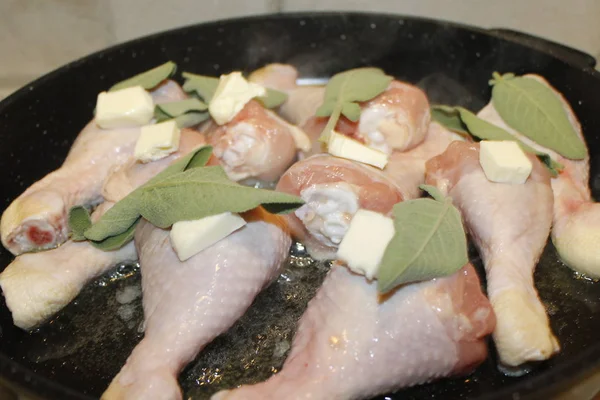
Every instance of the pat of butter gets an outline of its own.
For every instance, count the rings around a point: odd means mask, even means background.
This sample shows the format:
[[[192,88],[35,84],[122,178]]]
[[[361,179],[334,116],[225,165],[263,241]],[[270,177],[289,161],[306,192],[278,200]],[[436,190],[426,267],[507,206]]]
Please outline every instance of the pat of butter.
[[[174,119],[153,125],[142,126],[140,135],[135,147],[134,154],[135,158],[144,163],[161,159],[178,150],[180,138],[180,130]]]
[[[237,214],[229,212],[215,215],[196,220],[188,221],[180,221],[173,224],[170,234],[170,238],[172,246],[181,261],[185,261],[194,255],[211,246],[226,237],[246,224],[245,220]]]
[[[357,161],[383,169],[387,165],[388,159],[388,155],[380,151],[368,147],[353,139],[338,133],[332,130],[328,143],[328,152],[337,157],[344,158]]]
[[[237,114],[242,110],[247,103],[255,97],[266,95],[266,89],[258,84],[249,82],[242,76],[241,72],[234,72],[227,75],[221,75],[216,91],[209,104],[209,113],[218,125],[222,125],[232,121]]]
[[[479,160],[483,170],[488,180],[492,182],[502,183],[521,184],[525,183],[532,170],[532,164],[530,160],[515,141],[480,141],[480,149]]]
[[[136,86],[112,92],[101,92],[97,98],[95,119],[98,126],[105,129],[109,129],[123,127],[131,127],[145,125],[153,118],[154,112],[154,103],[150,94],[140,86]]]
[[[394,224],[392,219],[373,211],[363,209],[359,209],[353,217],[349,228],[338,248],[337,254],[337,258],[346,263],[349,269],[356,273],[365,275],[368,279],[372,279],[377,276],[378,269],[384,253],[387,246],[395,234]]]

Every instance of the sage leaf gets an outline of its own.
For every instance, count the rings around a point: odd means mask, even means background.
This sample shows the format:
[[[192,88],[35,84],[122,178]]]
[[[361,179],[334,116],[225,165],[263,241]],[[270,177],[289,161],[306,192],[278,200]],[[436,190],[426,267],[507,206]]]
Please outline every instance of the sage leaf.
[[[369,67],[354,69],[339,73],[333,76],[329,81],[326,87],[323,104],[317,110],[315,115],[321,117],[330,117],[328,122],[319,139],[322,142],[327,142],[331,133],[340,117],[342,115],[354,122],[360,118],[360,108],[357,102],[362,102],[370,100],[384,92],[394,77],[386,75],[381,69]]]
[[[437,199],[424,198],[397,203],[393,208],[395,234],[385,250],[378,274],[378,291],[385,294],[399,285],[450,275],[468,263],[467,244],[466,236],[459,211],[452,204],[450,198],[443,198],[439,192],[428,187],[421,187],[425,190],[430,190]]]
[[[212,146],[202,146],[185,155],[152,178],[145,184],[135,190],[137,191],[141,190],[144,186],[150,185],[163,180],[173,175],[186,170],[205,166],[208,162],[212,153]]]
[[[435,109],[438,115],[442,114],[447,116],[439,122],[443,124],[444,121],[450,121],[450,125],[445,125],[448,129],[453,130],[457,123],[457,118],[460,122],[461,126],[465,128],[468,134],[480,140],[487,140],[502,141],[509,140],[516,141],[524,152],[530,153],[536,155],[548,169],[553,176],[557,176],[564,166],[551,158],[549,154],[538,151],[520,140],[512,134],[504,129],[482,119],[463,107],[453,107],[442,105],[436,105],[431,108]]]
[[[262,204],[267,210],[275,209],[280,212],[290,212],[304,203],[299,197],[279,192],[243,186],[229,179],[221,166],[215,166],[188,170],[169,177],[153,185],[148,185],[143,189],[139,204],[141,215],[152,224],[162,228],[166,228],[179,221],[200,219],[208,216],[228,212],[245,212]]]
[[[516,77],[512,74],[499,75],[496,71],[493,75],[492,103],[502,119],[512,128],[539,144],[558,153],[569,159],[583,159],[587,153],[586,145],[578,135],[569,120],[565,109],[559,98],[551,88],[535,79],[528,77]]]
[[[180,128],[185,128],[194,126],[199,124],[211,118],[208,112],[197,113],[197,112],[186,113],[175,118],[176,125]]]
[[[266,108],[271,109],[278,107],[287,101],[288,95],[285,93],[274,89],[266,88],[266,95],[255,98]]]
[[[105,251],[113,251],[118,249],[122,247],[126,244],[130,242],[134,238],[135,230],[141,218],[139,218],[128,228],[123,232],[114,236],[107,237],[107,238],[101,241],[90,241],[90,244],[99,249]]]
[[[202,112],[207,110],[208,106],[197,98],[189,98],[179,101],[165,103],[156,105],[155,109],[168,116],[172,118],[191,112]]]
[[[71,239],[74,241],[85,241],[86,239],[84,233],[92,224],[89,212],[85,207],[81,206],[75,206],[70,209],[68,217],[68,222],[71,232]]]
[[[431,117],[432,119],[448,129],[463,136],[470,135],[469,131],[462,121],[458,112],[452,107],[444,105],[433,105],[431,108]]]
[[[93,241],[102,241],[112,236],[116,236],[128,230],[138,219],[140,215],[138,209],[138,202],[137,198],[139,194],[137,191],[133,191],[106,211],[99,220],[86,230],[84,234],[87,239]]]
[[[219,84],[219,78],[207,76],[199,75],[187,72],[183,72],[182,75],[186,80],[182,86],[183,90],[189,93],[194,92],[207,103],[210,102]]]
[[[190,98],[179,101],[160,104],[156,105],[154,115],[157,121],[160,122],[174,118],[179,128],[182,128],[196,125],[201,122],[209,118],[208,110],[208,106],[197,98]]]
[[[156,184],[174,175],[187,169],[192,169],[206,165],[210,157],[212,149],[210,146],[204,146],[184,156],[152,178],[148,182],[134,190],[128,195],[116,203],[108,210],[104,214],[101,218],[84,232],[85,238],[96,243],[104,241],[111,237],[118,237],[122,244],[127,243],[122,241],[123,237],[134,237],[131,235],[124,235],[130,230],[132,225],[136,224],[141,215],[139,207],[140,201],[140,197],[145,187]]]
[[[109,90],[110,92],[136,86],[142,86],[145,90],[150,90],[156,87],[162,82],[175,74],[177,68],[175,63],[171,61],[134,76],[126,80],[120,82],[112,86]]]

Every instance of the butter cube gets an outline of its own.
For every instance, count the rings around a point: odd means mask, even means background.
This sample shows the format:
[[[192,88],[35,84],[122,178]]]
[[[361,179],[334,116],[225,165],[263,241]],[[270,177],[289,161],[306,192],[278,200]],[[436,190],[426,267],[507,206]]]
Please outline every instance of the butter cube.
[[[172,246],[181,261],[185,261],[194,255],[211,246],[226,237],[246,224],[245,220],[237,214],[226,212],[225,213],[214,215],[197,220],[176,222],[171,228],[170,237]]]
[[[369,279],[373,279],[377,274],[381,260],[388,245],[395,233],[394,224],[392,219],[376,212],[364,209],[359,209],[353,217],[349,228],[338,248],[337,254],[337,258],[346,263],[349,269],[356,273],[363,274]]]
[[[230,74],[221,76],[216,90],[209,104],[209,112],[211,116],[217,124],[222,125],[232,121],[235,117],[244,107],[247,103],[255,97],[259,97],[266,94],[266,89],[258,84],[248,82],[242,75],[241,72],[234,72]]]
[[[124,127],[133,127],[147,124],[153,118],[154,112],[154,103],[150,94],[140,86],[136,86],[112,92],[101,92],[97,98],[95,119],[97,124],[100,128],[109,129]]]
[[[388,159],[388,155],[380,151],[370,148],[355,140],[342,134],[332,131],[328,143],[328,152],[337,157],[349,159],[371,165],[376,167],[382,169],[387,165]]]
[[[174,119],[164,122],[153,125],[146,125],[141,128],[141,132],[135,147],[134,155],[136,159],[144,163],[161,159],[178,150],[180,138],[180,130]]]
[[[532,164],[530,160],[515,141],[480,141],[480,149],[479,160],[483,170],[488,180],[492,182],[502,183],[521,184],[525,183],[532,170]]]

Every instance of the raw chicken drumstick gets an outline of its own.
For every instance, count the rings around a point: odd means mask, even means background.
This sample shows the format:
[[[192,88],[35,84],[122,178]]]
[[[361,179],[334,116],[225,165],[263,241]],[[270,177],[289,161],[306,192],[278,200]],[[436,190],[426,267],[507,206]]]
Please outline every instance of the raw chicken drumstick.
[[[32,329],[44,322],[74,299],[86,284],[121,262],[138,260],[133,242],[116,251],[103,251],[93,246],[88,242],[74,242],[69,240],[60,246],[46,251],[19,255],[6,268],[0,275],[0,285],[8,307],[11,312],[15,325],[23,329]],[[183,129],[181,135],[179,151],[164,159],[146,164],[140,164],[131,159],[112,172],[104,186],[102,195],[106,200],[92,213],[92,220],[96,220],[116,202],[144,183],[181,156],[206,143],[204,137],[197,132],[189,129]]]
[[[430,121],[430,107],[425,93],[417,87],[407,83],[394,80],[384,92],[370,101],[361,103],[361,115],[358,122],[354,123],[342,117],[336,126],[337,131],[353,137],[371,147],[389,154],[395,151],[404,151],[413,148],[424,140]],[[281,64],[270,64],[256,71],[250,76],[250,80],[274,89],[281,90],[288,94],[288,100],[281,108],[282,115],[291,122],[300,126],[311,138],[313,142],[312,154],[320,152],[321,144],[317,141],[327,122],[327,118],[313,116],[323,101],[324,87],[314,86],[306,87],[296,86],[297,72],[293,66]]]
[[[144,337],[131,354],[125,365],[102,396],[102,400],[145,400],[149,399],[176,400],[183,398],[176,378],[181,369],[194,358],[199,351],[217,336],[231,327],[245,312],[259,292],[277,276],[288,254],[291,241],[284,221],[281,217],[269,214],[260,208],[245,214],[247,225],[220,241],[185,261],[181,263],[171,246],[169,231],[160,229],[144,221],[137,227],[135,240],[141,264],[144,312],[146,328]]]
[[[70,208],[76,205],[93,205],[102,202],[101,188],[111,169],[126,162],[132,154],[141,128],[100,129],[93,119],[79,134],[62,166],[35,183],[10,204],[3,214],[0,223],[1,243],[14,255],[32,251],[56,247],[68,239],[68,230],[67,215]],[[167,81],[151,93],[155,103],[161,103],[185,99],[186,95],[176,82]]]
[[[501,127],[510,132],[523,141],[540,151],[550,154],[552,158],[562,164],[565,168],[559,175],[551,180],[554,197],[552,240],[562,260],[573,269],[595,279],[600,278],[600,222],[600,205],[592,198],[589,187],[589,153],[581,160],[570,160],[533,142],[523,135],[507,126],[491,102],[477,114],[482,119]],[[563,96],[559,93],[543,78],[537,75],[525,75],[540,81],[550,87],[561,101],[571,123],[581,139],[585,142],[580,124],[571,108]]]
[[[300,196],[306,203],[294,212],[286,216],[294,236],[303,243],[312,257],[320,260],[333,258],[341,241],[348,229],[351,219],[360,207],[385,214],[390,211],[393,205],[403,199],[402,195],[397,186],[381,171],[360,163],[331,156],[326,153],[312,156],[293,165],[280,179],[276,190]]]
[[[377,282],[367,282],[364,276],[353,274],[343,266],[333,266],[299,322],[290,353],[280,372],[264,382],[217,393],[211,400],[250,400],[287,399],[338,400],[364,399],[447,376],[469,372],[487,357],[487,349],[484,339],[494,328],[494,316],[489,303],[481,291],[479,280],[472,266],[468,265],[452,276],[405,286],[383,297],[377,292]]]
[[[295,159],[298,145],[308,148],[310,144],[308,137],[298,128],[289,124],[271,111],[265,108],[256,101],[250,101],[236,116],[231,122],[221,126],[211,121],[201,127],[202,133],[206,135],[209,142],[214,148],[214,153],[230,179],[237,181],[252,179],[264,182],[275,182]],[[303,143],[296,143],[295,138]]]
[[[290,226],[295,237],[303,243],[312,257],[320,260],[333,258],[355,212],[360,208],[364,208],[385,214],[389,212],[394,204],[403,200],[418,198],[421,193],[419,186],[425,179],[425,164],[427,160],[443,152],[451,142],[461,138],[436,123],[432,123],[425,141],[414,149],[404,152],[393,152],[386,168],[382,171],[360,163],[331,156],[327,154],[315,155],[293,165],[281,178],[277,186],[277,190],[297,195],[305,200],[306,204],[288,216]]]
[[[547,242],[551,227],[553,199],[549,172],[534,155],[529,156],[534,166],[531,174],[524,184],[493,183],[487,179],[479,163],[479,144],[473,143],[453,142],[444,153],[427,162],[427,183],[437,186],[441,192],[451,197],[454,205],[461,211],[466,226],[483,260],[487,278],[487,293],[498,320],[493,335],[501,363],[512,368],[526,362],[547,359],[559,350],[559,345],[550,328],[547,314],[534,286],[533,273],[538,260]]]

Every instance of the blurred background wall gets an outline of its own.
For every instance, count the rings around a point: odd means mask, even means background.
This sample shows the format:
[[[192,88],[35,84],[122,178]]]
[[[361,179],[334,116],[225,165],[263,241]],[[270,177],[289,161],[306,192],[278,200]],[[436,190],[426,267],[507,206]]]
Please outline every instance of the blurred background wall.
[[[246,15],[278,12],[316,10],[364,10],[422,16],[460,22],[485,27],[505,27],[532,33],[585,51],[600,58],[600,0],[439,0],[193,0],[0,0],[0,98],[39,76],[63,64],[105,47],[150,33],[204,21]]]

